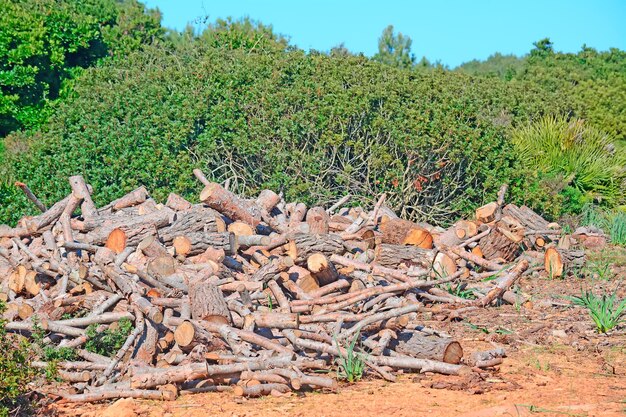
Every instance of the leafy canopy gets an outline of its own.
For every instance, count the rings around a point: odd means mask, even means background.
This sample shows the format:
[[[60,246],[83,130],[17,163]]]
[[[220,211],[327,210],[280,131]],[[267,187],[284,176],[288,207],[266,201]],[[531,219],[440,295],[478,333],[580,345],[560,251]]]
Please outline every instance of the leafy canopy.
[[[157,10],[148,10],[136,0],[0,0],[0,90],[0,137],[16,129],[38,127],[51,113],[50,104],[64,93],[65,86],[64,81],[75,77],[81,69],[93,65],[105,56],[122,56],[161,35],[160,16]]]

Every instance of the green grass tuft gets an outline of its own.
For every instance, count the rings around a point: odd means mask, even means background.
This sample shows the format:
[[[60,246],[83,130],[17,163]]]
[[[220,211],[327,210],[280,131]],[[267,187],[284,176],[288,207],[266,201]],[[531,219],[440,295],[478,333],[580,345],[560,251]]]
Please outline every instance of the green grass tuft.
[[[616,292],[609,294],[604,294],[601,296],[596,296],[592,291],[584,290],[580,296],[569,297],[572,302],[576,305],[582,306],[587,308],[589,314],[594,322],[599,333],[605,333],[619,325],[623,321],[621,317],[626,311],[626,298],[618,302]]]
[[[345,349],[347,354],[342,354],[342,349],[336,339],[335,341],[339,354],[339,358],[337,358],[338,366],[337,377],[350,383],[358,382],[363,377],[365,366],[365,361],[362,354],[355,351],[356,342],[360,339],[360,333],[359,331]]]

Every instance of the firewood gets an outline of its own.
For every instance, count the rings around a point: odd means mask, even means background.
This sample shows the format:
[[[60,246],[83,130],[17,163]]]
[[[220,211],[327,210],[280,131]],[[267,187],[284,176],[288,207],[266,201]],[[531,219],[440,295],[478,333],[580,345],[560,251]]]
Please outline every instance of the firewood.
[[[307,258],[307,269],[313,274],[320,286],[327,285],[337,280],[339,277],[338,273],[335,267],[323,253],[314,253]]]
[[[568,269],[572,268],[581,267],[585,261],[585,256],[584,251],[578,250],[569,250],[561,248],[550,247],[545,251],[544,260],[544,268],[550,278],[561,277]]]
[[[391,219],[384,215],[379,226],[379,228],[382,233],[382,243],[400,245],[411,245],[426,249],[432,248],[433,238],[429,232],[415,223],[400,219]]]
[[[491,202],[481,207],[477,208],[475,214],[477,221],[484,223],[490,223],[497,219],[496,218],[497,212],[499,207],[497,202]]]
[[[427,271],[433,263],[435,256],[434,252],[430,250],[422,249],[416,246],[408,246],[398,245],[382,244],[377,246],[376,251],[375,259],[378,264],[388,267],[397,267],[400,265],[405,265],[406,267],[417,266]]]
[[[227,324],[232,323],[231,315],[221,290],[215,285],[201,278],[192,280],[188,284],[191,307],[191,316],[196,320],[203,320]]]
[[[314,207],[308,210],[306,214],[306,221],[309,226],[309,232],[315,234],[327,234],[329,231],[329,216],[323,208],[318,206],[319,207]]]
[[[271,383],[262,384],[251,386],[238,386],[234,387],[233,392],[236,396],[257,397],[270,394],[275,391],[282,393],[286,393],[292,391],[286,384]]]
[[[233,220],[239,220],[255,228],[260,223],[261,219],[260,209],[255,204],[240,198],[231,192],[223,188],[220,184],[215,183],[211,183],[202,190],[199,200]]]
[[[170,208],[176,211],[182,211],[190,209],[193,205],[185,199],[179,195],[175,193],[170,193],[166,201],[165,205]]]
[[[104,246],[112,250],[117,254],[121,253],[126,247],[127,242],[127,238],[126,234],[123,230],[119,228],[114,228],[109,234],[107,238]]]
[[[281,198],[278,194],[270,190],[263,190],[259,195],[255,201],[257,206],[268,213],[270,213],[275,206],[280,202]]]
[[[290,237],[290,241],[292,244],[287,251],[287,254],[299,265],[304,264],[311,254],[319,252],[329,256],[329,255],[341,253],[343,249],[343,245],[342,240],[338,235],[326,234],[319,235],[304,233],[296,233]]]
[[[80,176],[71,178],[72,194],[35,217],[24,217],[16,227],[0,226],[0,300],[7,300],[6,329],[28,338],[39,327],[49,333],[43,343],[74,348],[83,362],[60,362],[61,376],[76,389],[91,392],[70,397],[82,402],[120,396],[173,399],[179,392],[235,390],[240,395],[276,395],[305,387],[335,389],[337,382],[330,377],[306,374],[306,369],[329,369],[330,362],[347,351],[335,341],[358,339],[355,350],[366,355],[366,367],[387,381],[395,381],[394,370],[408,370],[458,375],[470,370],[459,363],[463,350],[457,341],[429,329],[414,330],[416,312],[442,313],[448,318],[463,318],[469,311],[497,305],[494,301],[524,302],[509,288],[540,265],[562,275],[567,268],[583,265],[584,252],[572,250],[573,240],[526,207],[504,205],[505,186],[496,201],[478,209],[475,221],[460,220],[448,229],[399,219],[385,204],[386,195],[382,194],[371,211],[361,207],[339,208],[347,198],[327,209],[286,201],[270,190],[263,190],[254,201],[241,198],[224,186],[208,181],[198,169],[193,172],[205,186],[198,205],[171,193],[165,206],[156,203],[143,186],[96,210],[90,188]],[[124,318],[133,321],[134,329],[112,359],[80,349],[89,339],[85,328],[94,323],[98,335]],[[479,368],[496,366],[504,359],[497,355],[472,357],[465,362]],[[437,286],[446,283],[471,290],[478,298],[470,301],[453,295]],[[83,313],[87,315],[63,320],[63,315]],[[495,281],[479,282],[486,277],[495,277]],[[363,352],[361,344],[372,351]],[[39,361],[37,367],[49,366]]]
[[[400,354],[416,358],[429,359],[452,364],[459,364],[463,356],[463,350],[460,344],[456,341],[452,339],[436,337],[429,337],[419,332],[413,332],[405,331],[400,334],[388,344],[389,348]]]

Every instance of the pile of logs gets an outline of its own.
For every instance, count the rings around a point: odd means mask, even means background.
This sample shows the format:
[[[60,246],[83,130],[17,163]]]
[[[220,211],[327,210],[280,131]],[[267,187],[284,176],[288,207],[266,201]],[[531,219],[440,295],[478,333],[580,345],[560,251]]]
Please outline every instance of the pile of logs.
[[[285,202],[281,196],[266,189],[255,199],[242,199],[220,184],[209,182],[198,169],[193,173],[205,186],[196,205],[173,193],[163,205],[153,200],[143,186],[99,209],[91,199],[92,189],[81,176],[70,177],[71,194],[47,208],[25,184],[17,183],[42,214],[21,219],[15,228],[0,224],[0,299],[6,302],[6,329],[30,338],[38,326],[46,332],[43,344],[74,349],[81,360],[57,362],[59,377],[71,384],[58,388],[65,401],[94,401],[122,397],[173,399],[180,393],[230,391],[242,396],[257,396],[306,389],[335,389],[338,381],[327,374],[351,354],[363,362],[367,372],[393,382],[396,370],[458,374],[501,364],[504,353],[500,350],[465,354],[460,344],[447,335],[419,324],[422,312],[447,312],[449,319],[461,317],[464,311],[520,301],[513,288],[521,277],[535,271],[556,276],[584,260],[582,253],[571,248],[571,238],[527,208],[504,203],[505,186],[496,201],[478,209],[474,220],[462,220],[446,229],[399,219],[385,204],[384,194],[371,210],[345,207],[349,195],[327,208]],[[117,326],[121,319],[130,319],[134,327],[123,346],[109,358],[83,349],[92,334]],[[462,288],[473,292],[473,299],[461,298],[448,289]],[[46,362],[34,362],[35,366],[46,368]]]

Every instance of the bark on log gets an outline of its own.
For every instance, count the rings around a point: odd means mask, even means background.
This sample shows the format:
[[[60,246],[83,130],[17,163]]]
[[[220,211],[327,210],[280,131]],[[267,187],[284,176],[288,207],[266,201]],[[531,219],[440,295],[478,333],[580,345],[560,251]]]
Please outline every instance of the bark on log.
[[[416,358],[429,359],[452,364],[459,364],[463,356],[463,350],[460,344],[453,339],[429,336],[419,332],[413,332],[405,331],[400,333],[396,339],[390,340],[388,347],[397,353]]]
[[[225,189],[219,183],[211,183],[202,190],[200,196],[200,200],[204,203],[233,220],[239,220],[244,222],[255,228],[260,223],[261,219],[260,209],[253,203],[242,199],[231,192]]]
[[[402,245],[411,245],[426,249],[431,249],[433,245],[433,237],[429,231],[417,224],[403,219],[391,219],[385,216],[384,215],[378,229],[382,232],[382,242],[387,244]]]
[[[226,324],[232,323],[232,319],[228,307],[221,290],[215,285],[205,280],[197,279],[189,282],[188,286],[189,290],[189,295],[191,306],[191,315],[194,320],[202,320]]]
[[[328,234],[329,230],[329,226],[328,224],[330,219],[327,213],[323,208],[318,206],[313,208],[309,209],[306,215],[306,221],[309,226],[309,232],[315,234]]]
[[[379,264],[388,267],[397,267],[403,264],[407,267],[416,266],[425,270],[429,270],[433,263],[435,256],[434,251],[420,248],[415,246],[392,245],[388,244],[381,244],[376,247],[375,261]]]
[[[296,233],[290,237],[290,242],[291,244],[287,252],[297,264],[303,265],[311,254],[319,252],[327,256],[334,254],[338,254],[343,252],[343,242],[340,236],[330,234],[322,235],[303,233]]]
[[[197,232],[216,233],[221,233],[226,231],[226,226],[220,214],[214,210],[201,204],[197,204],[190,208],[176,213],[172,224],[159,230],[159,236],[162,242],[168,244],[172,242],[175,237]]]
[[[209,248],[222,250],[227,254],[234,254],[237,250],[237,241],[235,235],[229,232],[217,233],[194,232],[182,235],[175,238],[172,243],[173,247],[176,249],[176,253],[186,256],[192,256],[202,254]]]

